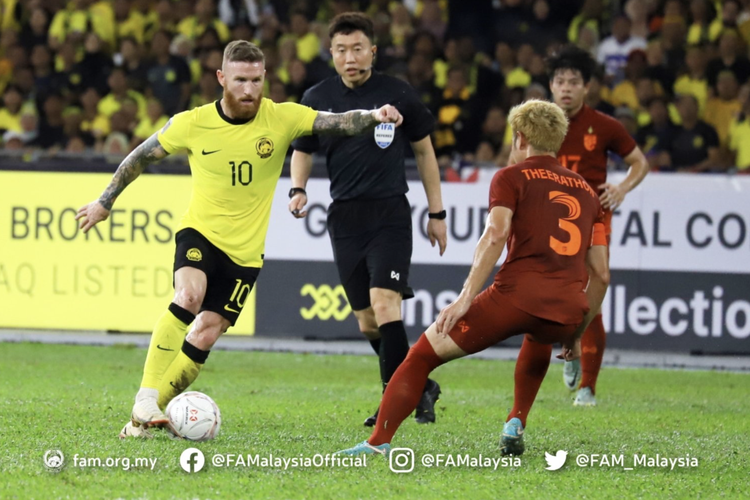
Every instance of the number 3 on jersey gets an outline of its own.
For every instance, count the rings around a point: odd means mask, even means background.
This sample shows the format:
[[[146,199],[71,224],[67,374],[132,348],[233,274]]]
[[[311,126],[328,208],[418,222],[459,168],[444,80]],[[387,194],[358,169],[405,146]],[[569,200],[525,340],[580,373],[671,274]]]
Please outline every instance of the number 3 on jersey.
[[[230,160],[232,182],[232,186],[236,186],[238,183],[245,186],[250,184],[252,181],[252,165],[247,161],[243,161],[239,163]]]
[[[558,191],[551,191],[548,196],[552,203],[557,203],[565,205],[568,209],[568,216],[558,219],[559,227],[569,235],[569,241],[565,243],[550,235],[549,241],[550,247],[557,253],[561,255],[570,256],[577,254],[581,246],[581,233],[579,228],[572,222],[580,217],[581,213],[581,209],[579,201],[571,195]]]

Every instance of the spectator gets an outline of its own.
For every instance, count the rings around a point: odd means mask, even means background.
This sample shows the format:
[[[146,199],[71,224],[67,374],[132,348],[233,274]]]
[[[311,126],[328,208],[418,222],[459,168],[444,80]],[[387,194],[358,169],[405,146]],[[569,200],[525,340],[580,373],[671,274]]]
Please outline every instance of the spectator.
[[[39,45],[46,45],[48,40],[49,20],[49,15],[46,9],[40,7],[32,9],[29,19],[28,24],[24,25],[20,35],[20,44],[27,52],[31,52],[34,46]]]
[[[568,28],[568,40],[572,43],[578,45],[579,37],[582,33],[590,33],[593,39],[598,41],[600,37],[600,22],[603,12],[603,2],[600,0],[585,0],[578,15],[573,18]]]
[[[52,63],[52,57],[50,53],[50,49],[44,45],[36,45],[32,51],[30,61],[32,66],[34,77],[34,87],[38,95],[42,97],[52,90],[53,86],[53,77],[54,75]]]
[[[612,35],[604,39],[601,43],[598,50],[597,61],[605,66],[605,79],[613,84],[617,84],[625,78],[624,70],[629,54],[635,49],[640,49],[645,50],[646,46],[646,42],[643,38],[631,36],[630,32],[631,26],[630,20],[625,16],[620,16],[615,19],[612,29]]]
[[[668,0],[665,5],[664,10],[665,14],[661,28],[661,43],[663,52],[665,56],[667,69],[674,74],[678,73],[684,64],[685,56],[685,45],[686,25],[683,8],[682,4],[680,0]]]
[[[14,132],[10,131],[3,134],[3,149],[10,151],[19,151],[23,150],[24,146],[21,136],[19,132]]]
[[[505,112],[501,107],[494,106],[489,109],[481,127],[480,146],[483,144],[487,145],[491,148],[493,160],[502,150],[504,138],[507,127],[507,117]]]
[[[279,103],[288,101],[288,97],[286,92],[286,88],[283,82],[277,78],[272,78],[268,80],[269,89],[269,93],[268,97],[274,102]]]
[[[447,26],[443,18],[443,14],[439,2],[436,0],[424,0],[422,10],[418,17],[418,29],[428,32],[436,39],[440,40],[444,38]]]
[[[294,59],[289,64],[289,80],[285,85],[285,90],[289,101],[294,102],[299,102],[301,99],[304,93],[310,86],[307,80],[307,75],[306,68],[303,62],[298,59]]]
[[[158,99],[164,107],[164,111],[170,116],[185,109],[190,99],[190,70],[184,59],[170,54],[171,35],[164,31],[159,31],[153,36],[151,48],[152,61],[146,73],[151,95]]]
[[[156,15],[147,22],[145,29],[145,39],[150,40],[157,31],[163,30],[172,33],[177,31],[178,16],[178,12],[171,0],[157,0],[154,10]]]
[[[706,68],[706,74],[708,82],[712,89],[716,89],[717,82],[719,73],[726,70],[733,72],[736,78],[737,82],[741,85],[747,82],[750,77],[750,62],[747,57],[741,54],[742,46],[740,37],[736,30],[728,29],[723,31],[719,38],[718,51],[718,57],[710,61]]]
[[[631,22],[631,27],[630,32],[631,36],[637,38],[648,39],[651,34],[651,31],[649,27],[649,10],[654,7],[654,3],[646,0],[629,0],[625,3],[624,11]]]
[[[113,65],[112,58],[105,51],[102,43],[99,37],[95,33],[90,33],[85,36],[84,49],[84,57],[76,66],[75,71],[80,73],[82,81],[88,86],[95,85],[102,93],[106,92],[108,76]]]
[[[23,95],[21,91],[17,86],[10,85],[5,88],[3,95],[4,107],[0,108],[0,134],[7,131],[22,132],[21,121],[21,113],[23,101]]]
[[[434,84],[434,76],[433,67],[430,60],[424,55],[420,53],[414,53],[409,60],[407,70],[407,80],[415,90],[419,96],[423,104],[435,115],[437,111],[440,99],[440,91]]]
[[[220,98],[221,94],[221,88],[218,84],[215,72],[204,71],[199,81],[197,92],[193,93],[191,98],[190,109],[213,102]],[[277,77],[272,79],[276,81]]]
[[[130,0],[114,0],[113,6],[116,28],[117,40],[121,40],[127,36],[136,40],[138,44],[144,43],[145,20],[143,16],[138,10],[133,8]]]
[[[743,88],[742,108],[738,117],[733,120],[730,126],[729,137],[729,148],[732,160],[730,164],[735,165],[739,173],[750,174],[750,86],[746,85]]]
[[[70,145],[71,140],[76,139],[82,140],[83,133],[81,127],[83,118],[81,109],[80,108],[72,106],[64,109],[62,114],[63,126],[64,142],[62,146],[66,148]]]
[[[727,146],[730,125],[733,119],[738,115],[742,108],[742,106],[738,98],[739,87],[735,75],[732,71],[726,70],[719,74],[716,87],[717,89],[717,96],[709,99],[707,105],[704,115],[704,120],[710,125],[714,127],[718,135],[720,144],[723,149]]]
[[[614,116],[615,108],[611,103],[602,98],[602,87],[603,71],[600,67],[592,73],[589,83],[589,89],[585,97],[585,103],[591,108],[611,116]]]
[[[140,93],[144,93],[148,83],[147,73],[148,69],[148,65],[143,59],[140,47],[134,38],[130,37],[121,38],[120,45],[120,51],[116,60],[125,71],[128,84],[130,88]]]
[[[666,65],[661,41],[657,39],[649,42],[646,50],[647,66],[645,75],[659,85],[664,92],[671,95],[675,80],[674,74]]]
[[[716,12],[714,7],[709,0],[692,0],[690,3],[690,11],[692,22],[687,33],[687,43],[690,45],[703,45],[709,43],[715,39],[716,33],[710,33],[711,29],[715,26],[711,21],[716,18]]]
[[[533,45],[528,44],[521,45],[516,53],[516,57],[517,65],[513,70],[505,75],[505,86],[508,88],[524,88],[531,84],[531,77],[529,70],[534,53]]]
[[[145,117],[141,119],[134,131],[131,143],[131,150],[139,144],[152,135],[161,129],[167,124],[169,117],[164,114],[164,109],[159,100],[153,98],[148,100],[147,105],[147,112]]]
[[[65,153],[76,154],[81,154],[85,152],[87,147],[82,137],[77,136],[69,139],[67,144],[65,148]]]
[[[125,72],[123,68],[114,68],[111,73],[107,81],[110,88],[110,93],[100,100],[98,107],[98,112],[103,115],[110,118],[115,113],[120,110],[125,99],[129,98],[137,103],[140,111],[140,115],[145,115],[146,103],[145,99],[142,94],[128,88]]]
[[[708,81],[706,75],[706,63],[705,48],[701,46],[690,46],[685,56],[685,63],[687,68],[687,72],[678,78],[675,83],[673,89],[675,95],[693,95],[696,99],[699,105],[699,115],[703,114],[708,96]]]
[[[739,17],[743,8],[741,2],[738,0],[724,0],[721,3],[721,16],[713,21],[709,29],[710,33],[710,41],[714,42],[720,37],[722,33],[728,29],[733,30],[737,30],[739,25]]]
[[[644,51],[640,49],[635,49],[629,54],[624,71],[625,77],[621,82],[614,87],[609,97],[610,101],[614,107],[626,106],[634,111],[640,109],[640,103],[638,99],[636,89],[638,81],[645,76],[646,68],[646,55]]]
[[[32,105],[23,105],[21,112],[21,129],[20,136],[24,145],[32,144],[38,136],[38,117],[36,111]]]
[[[91,0],[71,0],[64,9],[59,10],[53,17],[49,28],[48,39],[49,45],[53,50],[57,50],[66,40],[71,40],[74,44],[82,41],[85,34],[93,28],[88,10]]]
[[[43,101],[43,114],[39,126],[39,134],[33,145],[41,147],[46,149],[54,147],[61,148],[66,144],[67,140],[63,127],[64,123],[63,116],[64,103],[62,97],[56,93],[49,93]]]
[[[635,112],[630,108],[626,106],[621,106],[615,109],[615,118],[622,124],[625,129],[633,138],[636,134],[638,127],[636,116]]]
[[[58,60],[62,65],[52,78],[51,87],[67,96],[73,93],[77,95],[82,90],[83,78],[76,63],[76,47],[70,42],[64,42],[61,47],[58,54]]]
[[[534,0],[531,7],[533,17],[531,21],[530,34],[530,40],[533,44],[537,53],[543,53],[547,46],[552,42],[564,40],[566,35],[566,27],[560,23],[558,19],[552,17],[550,7],[548,0]]]
[[[394,55],[399,59],[403,60],[407,58],[407,53],[406,49],[407,41],[414,33],[414,28],[409,10],[403,4],[397,3],[393,3],[390,8],[391,18],[391,24],[390,28],[391,42],[395,50]]]
[[[697,98],[690,94],[686,94],[679,97],[678,110],[683,124],[678,131],[670,147],[671,157],[671,169],[685,172],[703,172],[709,170],[714,170],[720,167],[719,139],[715,129],[703,121],[699,119]]]
[[[96,87],[88,87],[81,95],[80,100],[82,107],[82,113],[81,130],[83,137],[87,144],[92,145],[99,149],[103,140],[110,132],[110,127],[109,118],[98,111],[98,106],[101,98]]]
[[[476,146],[476,132],[473,126],[473,122],[476,118],[473,108],[473,102],[469,91],[465,68],[454,66],[448,72],[448,80],[439,107],[437,117],[437,125],[435,133],[435,146],[436,156],[444,162],[456,153],[472,152]]]
[[[650,119],[650,123],[639,128],[635,137],[637,142],[649,161],[650,168],[659,169],[663,167],[669,167],[669,154],[673,143],[680,129],[671,120],[669,116],[668,101],[662,96],[654,96],[648,104],[648,110]]]
[[[216,32],[222,44],[228,43],[230,38],[230,32],[228,27],[220,20],[216,16],[216,12],[214,0],[197,0],[194,5],[194,15],[188,16],[177,25],[177,32],[184,35],[192,40],[196,40],[207,28],[213,28]],[[183,10],[171,8],[179,12]]]

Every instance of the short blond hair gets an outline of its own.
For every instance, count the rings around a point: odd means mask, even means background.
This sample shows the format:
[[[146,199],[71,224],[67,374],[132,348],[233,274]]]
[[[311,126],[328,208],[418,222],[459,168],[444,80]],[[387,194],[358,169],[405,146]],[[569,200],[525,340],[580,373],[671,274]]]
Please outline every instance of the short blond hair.
[[[229,43],[226,47],[223,54],[223,65],[227,62],[247,62],[251,63],[258,62],[265,64],[265,57],[261,49],[254,44],[244,40],[236,40]]]
[[[512,108],[509,115],[508,120],[514,134],[519,131],[524,135],[532,147],[539,152],[548,152],[556,154],[559,150],[567,133],[568,125],[568,120],[562,109],[553,103],[536,99],[530,99]]]

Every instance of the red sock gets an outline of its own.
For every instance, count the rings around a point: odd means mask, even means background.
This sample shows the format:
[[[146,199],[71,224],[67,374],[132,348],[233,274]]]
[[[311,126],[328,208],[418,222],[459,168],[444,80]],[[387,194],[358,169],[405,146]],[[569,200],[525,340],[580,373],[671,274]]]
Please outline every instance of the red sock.
[[[509,415],[508,420],[515,417],[520,419],[524,427],[526,427],[526,419],[548,369],[552,352],[552,345],[535,342],[526,336],[523,341],[516,363],[514,377],[515,382],[514,393],[514,405]]]
[[[606,336],[601,315],[597,315],[593,320],[584,333],[581,340],[582,355],[581,357],[582,379],[579,387],[589,387],[594,395],[598,375],[601,367],[606,341]]]
[[[386,390],[383,396],[376,424],[373,433],[368,440],[370,444],[375,446],[385,443],[390,443],[399,426],[414,410],[419,402],[429,375],[434,369],[444,363],[437,355],[424,334],[410,350],[406,358],[398,368],[387,385]]]

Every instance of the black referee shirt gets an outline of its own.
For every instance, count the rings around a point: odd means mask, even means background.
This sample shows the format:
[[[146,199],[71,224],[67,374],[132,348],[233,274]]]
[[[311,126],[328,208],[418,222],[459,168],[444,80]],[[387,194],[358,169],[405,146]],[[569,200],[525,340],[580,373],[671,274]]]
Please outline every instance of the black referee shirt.
[[[355,136],[306,136],[293,141],[293,147],[301,152],[310,153],[319,151],[326,156],[328,174],[331,181],[330,193],[333,200],[367,199],[380,199],[405,194],[408,190],[404,165],[405,149],[409,143],[418,141],[429,135],[434,130],[434,118],[410,85],[398,79],[374,71],[363,85],[353,89],[346,87],[339,75],[324,80],[305,92],[301,103],[320,111],[340,113],[356,109],[376,109],[386,104],[394,105],[404,117],[402,125],[396,129],[393,124],[381,124],[375,130]]]

